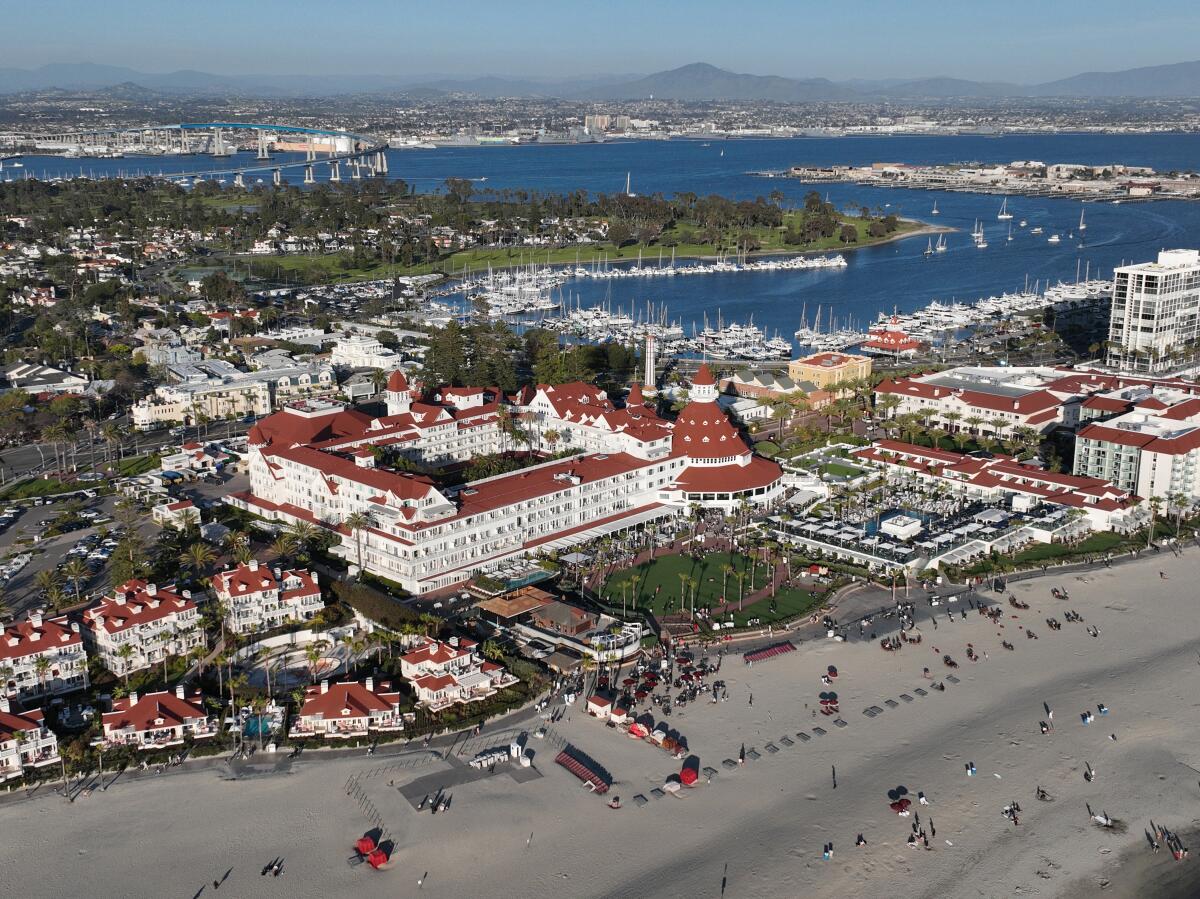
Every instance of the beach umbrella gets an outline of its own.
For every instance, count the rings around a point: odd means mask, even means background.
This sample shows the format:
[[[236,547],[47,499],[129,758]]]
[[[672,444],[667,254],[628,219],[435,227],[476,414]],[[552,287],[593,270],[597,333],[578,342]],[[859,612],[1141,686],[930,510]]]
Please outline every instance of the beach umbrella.
[[[836,666],[830,665],[827,669],[828,676],[831,678],[835,678],[839,675]]]

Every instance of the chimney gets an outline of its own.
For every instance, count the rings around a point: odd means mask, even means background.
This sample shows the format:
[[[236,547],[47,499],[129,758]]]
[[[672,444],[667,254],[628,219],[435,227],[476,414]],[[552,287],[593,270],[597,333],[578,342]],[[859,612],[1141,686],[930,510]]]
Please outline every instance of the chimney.
[[[133,691],[128,694],[128,699],[129,707],[131,708],[137,704],[138,700],[138,695],[136,691]]]
[[[76,633],[80,633],[80,626],[79,622],[75,621],[71,623],[71,630]]]
[[[30,625],[35,628],[41,626],[43,622],[43,610],[39,609],[35,609],[30,611],[28,618]]]
[[[282,569],[279,567],[275,567],[273,570],[276,581],[282,581]]]
[[[368,676],[365,680],[365,687],[368,692],[374,692],[374,677]]]
[[[188,589],[184,589],[181,593],[182,598],[186,600],[190,600],[192,596],[192,592]]]
[[[329,687],[329,683],[328,679],[322,679],[320,686],[320,693],[325,695],[328,691]]]
[[[0,694],[0,713],[8,714],[11,710],[9,701],[7,696]]]
[[[251,559],[248,563],[249,570],[253,572],[253,571],[257,571],[259,567],[259,563],[257,559]]]
[[[185,699],[185,689],[183,684],[178,684],[175,689],[175,694],[177,698],[181,700]]]
[[[151,583],[147,585],[145,591],[149,596],[153,596],[157,595],[158,588],[156,584]]]

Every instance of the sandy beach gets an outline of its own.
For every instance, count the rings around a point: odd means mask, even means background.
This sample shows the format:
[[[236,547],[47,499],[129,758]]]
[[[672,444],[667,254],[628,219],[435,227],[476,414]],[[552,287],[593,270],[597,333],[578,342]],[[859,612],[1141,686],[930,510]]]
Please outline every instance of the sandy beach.
[[[924,602],[917,607],[923,643],[885,654],[876,643],[804,643],[799,651],[748,667],[728,657],[719,675],[729,686],[728,702],[693,704],[669,718],[702,762],[718,771],[711,781],[638,807],[631,802],[679,770],[678,762],[648,744],[630,740],[574,708],[554,731],[608,767],[625,807],[613,811],[553,762],[553,740],[530,740],[541,776],[522,783],[505,771],[448,789],[454,801],[448,813],[417,813],[399,789],[419,777],[418,792],[463,770],[438,759],[366,775],[395,758],[300,759],[289,774],[226,780],[214,769],[113,786],[70,804],[55,795],[1,806],[0,880],[13,895],[232,896],[322,897],[332,895],[457,897],[466,895],[755,897],[779,895],[965,897],[1012,896],[1146,895],[1147,884],[1161,884],[1164,893],[1198,861],[1175,863],[1167,849],[1153,855],[1144,836],[1151,820],[1186,835],[1200,823],[1200,725],[1195,712],[1200,681],[1200,622],[1193,610],[1200,549],[1092,573],[1036,579],[1012,587],[1031,609],[1009,608],[998,625],[973,611],[951,625],[943,605],[934,631]],[[354,774],[397,842],[392,869],[378,872],[346,864],[353,843],[370,825],[344,785]],[[929,851],[905,845],[913,823],[889,810],[888,790],[905,787],[924,828],[936,827]],[[832,663],[845,728],[811,713]],[[1087,619],[1052,632],[1044,620],[1068,609]],[[744,744],[761,756],[732,771],[722,766]],[[961,681],[938,693],[921,674],[927,665],[936,680],[952,673]],[[1103,830],[1089,819],[1087,805],[1118,820],[1119,827]],[[259,876],[261,868],[279,855],[285,859],[282,877]],[[1085,727],[1079,714],[1100,704],[1110,711]],[[1013,799],[1022,807],[1017,827],[1001,813]],[[1043,736],[1044,702],[1054,710],[1054,731]],[[1069,602],[1050,597],[1052,585],[1070,589]],[[502,735],[483,733],[467,755]],[[961,664],[952,672],[940,662],[947,652]],[[1039,784],[1054,801],[1034,799]],[[833,858],[823,861],[822,846],[834,845]],[[982,659],[967,661],[968,641]],[[211,885],[232,869],[218,892]]]

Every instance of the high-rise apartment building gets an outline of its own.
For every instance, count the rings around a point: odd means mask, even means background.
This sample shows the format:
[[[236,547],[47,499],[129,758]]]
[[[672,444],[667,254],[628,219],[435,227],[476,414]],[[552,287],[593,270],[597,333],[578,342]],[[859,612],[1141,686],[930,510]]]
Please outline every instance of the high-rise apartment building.
[[[1107,362],[1113,367],[1130,372],[1156,374],[1171,371],[1196,358],[1200,329],[1200,250],[1162,250],[1156,261],[1120,267],[1115,270]]]

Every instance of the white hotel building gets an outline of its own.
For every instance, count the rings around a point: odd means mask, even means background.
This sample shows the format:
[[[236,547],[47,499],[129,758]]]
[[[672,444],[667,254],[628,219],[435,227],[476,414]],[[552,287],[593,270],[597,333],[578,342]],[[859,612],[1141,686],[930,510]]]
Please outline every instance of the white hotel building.
[[[388,385],[389,416],[377,418],[330,403],[295,404],[257,424],[249,433],[250,491],[228,497],[231,504],[276,521],[305,520],[342,533],[341,555],[356,565],[361,542],[362,567],[419,594],[458,584],[509,559],[541,549],[557,549],[681,512],[692,503],[733,510],[742,502],[767,503],[782,494],[782,472],[774,462],[754,455],[718,406],[715,379],[704,365],[693,382],[690,403],[672,423],[635,402],[618,411],[602,392],[583,384],[524,390],[507,403],[485,391],[440,390],[434,402],[415,402],[396,377]],[[526,429],[560,436],[556,449],[579,448],[588,452],[453,488],[442,487],[425,477],[376,467],[370,447],[390,445],[424,459],[455,458],[466,441],[501,447],[508,439],[499,425],[502,407]],[[354,513],[365,513],[371,525],[352,534],[344,522]]]

